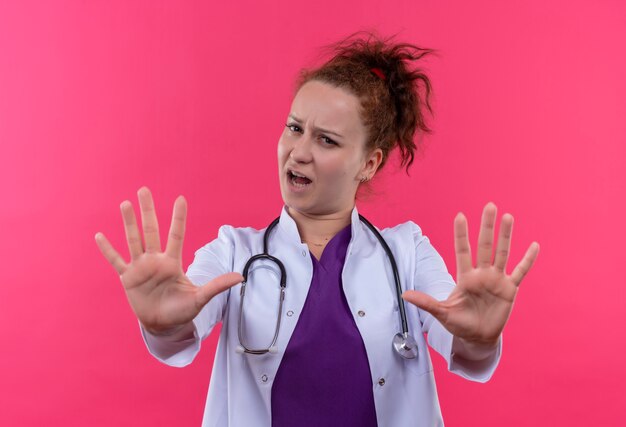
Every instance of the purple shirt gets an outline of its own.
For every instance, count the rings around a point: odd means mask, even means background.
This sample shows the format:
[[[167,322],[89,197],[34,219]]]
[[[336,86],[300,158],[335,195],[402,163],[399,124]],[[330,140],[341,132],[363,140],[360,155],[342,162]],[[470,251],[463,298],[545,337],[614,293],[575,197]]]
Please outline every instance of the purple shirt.
[[[272,387],[271,406],[273,427],[341,426],[377,427],[371,375],[366,350],[344,295],[341,276],[351,235],[351,226],[348,225],[330,240],[325,248],[319,261],[311,254],[313,265],[313,275],[307,298],[278,370]]]

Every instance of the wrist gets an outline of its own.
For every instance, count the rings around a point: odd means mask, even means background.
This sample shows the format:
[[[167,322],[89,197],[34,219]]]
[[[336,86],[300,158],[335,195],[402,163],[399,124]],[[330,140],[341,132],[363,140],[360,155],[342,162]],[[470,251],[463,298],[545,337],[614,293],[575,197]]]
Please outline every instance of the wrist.
[[[167,337],[173,339],[181,338],[181,337],[189,335],[193,333],[194,327],[193,322],[189,322],[184,324],[174,326],[174,327],[162,329],[155,329],[149,328],[142,324],[145,331],[154,336],[159,337]]]
[[[494,341],[481,342],[468,340],[455,336],[453,336],[452,351],[453,355],[467,360],[478,361],[483,360],[491,356],[498,347],[500,343],[500,336]]]

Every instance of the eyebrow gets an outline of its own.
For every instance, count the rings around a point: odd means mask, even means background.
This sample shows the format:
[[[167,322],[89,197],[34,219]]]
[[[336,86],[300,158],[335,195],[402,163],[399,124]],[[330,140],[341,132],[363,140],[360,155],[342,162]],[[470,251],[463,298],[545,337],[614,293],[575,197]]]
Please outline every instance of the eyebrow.
[[[313,129],[324,133],[331,134],[332,134],[338,137],[342,138],[344,137],[340,134],[336,132],[329,130],[317,127]],[[302,123],[302,120],[297,117],[293,114],[290,114],[289,117],[299,123]]]

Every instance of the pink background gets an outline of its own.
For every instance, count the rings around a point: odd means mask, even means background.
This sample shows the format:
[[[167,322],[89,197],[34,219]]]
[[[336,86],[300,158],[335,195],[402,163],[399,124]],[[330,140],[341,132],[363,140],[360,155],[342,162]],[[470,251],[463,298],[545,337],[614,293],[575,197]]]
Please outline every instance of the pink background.
[[[626,426],[626,310],[624,264],[626,172],[626,8],[622,1],[387,1],[244,2],[108,1],[2,1],[0,7],[0,201],[2,284],[0,288],[0,425],[131,426],[200,425],[218,332],[214,332],[193,364],[183,370],[163,366],[147,353],[117,276],[98,251],[93,235],[101,230],[128,259],[119,206],[127,198],[137,207],[136,191],[145,184],[154,192],[164,242],[175,197],[183,193],[189,202],[184,268],[192,261],[194,251],[215,237],[220,224],[263,227],[280,211],[275,148],[290,105],[293,80],[299,68],[314,62],[320,46],[361,28],[372,28],[441,51],[427,63],[434,85],[436,114],[425,155],[416,161],[410,178],[390,168],[375,185],[376,194],[358,206],[381,228],[411,219],[420,224],[455,275],[452,224],[458,210],[467,214],[474,248],[482,208],[489,200],[516,218],[509,273],[533,239],[542,245],[537,263],[523,283],[504,338],[504,357],[493,379],[485,385],[468,382],[447,372],[440,356],[433,355],[442,410],[448,426]]]

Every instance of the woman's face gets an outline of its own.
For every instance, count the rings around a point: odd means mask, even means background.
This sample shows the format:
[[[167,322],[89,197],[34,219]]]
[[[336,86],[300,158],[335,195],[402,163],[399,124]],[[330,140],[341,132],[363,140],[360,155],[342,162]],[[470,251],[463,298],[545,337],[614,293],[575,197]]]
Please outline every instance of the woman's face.
[[[285,128],[279,140],[278,152],[279,177],[282,196],[286,205],[304,214],[317,215],[326,215],[353,209],[358,184],[362,176],[372,177],[382,157],[380,148],[370,153],[365,152],[366,130],[359,115],[360,103],[357,97],[344,89],[335,87],[329,84],[317,81],[309,81],[302,86],[294,98]]]

